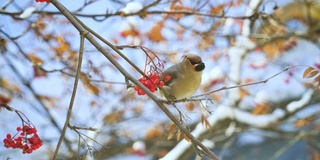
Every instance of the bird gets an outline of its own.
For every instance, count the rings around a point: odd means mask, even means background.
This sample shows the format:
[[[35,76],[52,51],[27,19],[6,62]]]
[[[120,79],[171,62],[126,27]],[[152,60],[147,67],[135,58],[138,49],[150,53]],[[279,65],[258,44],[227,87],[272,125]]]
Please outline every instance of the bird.
[[[160,89],[161,94],[169,100],[180,99],[185,99],[189,98],[196,92],[199,87],[201,83],[202,77],[202,72],[205,68],[205,64],[202,61],[201,57],[197,55],[193,54],[187,54],[183,56],[182,57],[182,61],[179,63],[172,66],[167,69],[162,73],[162,77],[169,76],[171,77],[169,81],[165,81],[165,82],[164,86]]]

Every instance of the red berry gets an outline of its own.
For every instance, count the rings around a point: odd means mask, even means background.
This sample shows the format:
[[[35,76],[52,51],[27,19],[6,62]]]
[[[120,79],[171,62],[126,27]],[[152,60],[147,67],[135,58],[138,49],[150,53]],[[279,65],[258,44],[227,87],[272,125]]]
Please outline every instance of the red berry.
[[[23,131],[27,131],[29,128],[30,127],[26,125],[24,126],[23,127]]]
[[[171,77],[172,76],[166,75],[165,78],[166,81],[170,81]]]
[[[7,139],[11,139],[11,134],[7,134],[6,137]]]
[[[144,91],[140,90],[139,89],[137,93],[139,94],[137,95],[144,95],[145,94]]]
[[[153,82],[155,84],[157,84],[161,81],[159,79],[155,79]]]
[[[157,90],[153,87],[149,89],[151,92],[155,92]]]

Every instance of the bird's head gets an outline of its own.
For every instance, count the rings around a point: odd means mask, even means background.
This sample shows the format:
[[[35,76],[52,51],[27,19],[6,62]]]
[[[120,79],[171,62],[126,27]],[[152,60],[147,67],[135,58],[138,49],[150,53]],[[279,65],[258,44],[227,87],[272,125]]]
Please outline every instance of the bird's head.
[[[192,71],[199,72],[203,71],[205,67],[205,65],[202,61],[201,57],[197,55],[193,54],[188,54],[183,56],[183,59],[181,63],[182,67],[187,69],[187,70],[191,69]]]

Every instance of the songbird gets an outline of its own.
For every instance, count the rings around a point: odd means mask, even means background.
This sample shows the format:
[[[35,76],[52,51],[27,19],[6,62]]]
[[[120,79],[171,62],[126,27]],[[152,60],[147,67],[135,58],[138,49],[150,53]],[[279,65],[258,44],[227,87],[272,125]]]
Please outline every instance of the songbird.
[[[168,81],[164,83],[166,84],[162,87],[162,94],[168,99],[178,99],[189,98],[196,92],[200,85],[202,78],[202,71],[204,70],[205,66],[200,56],[193,54],[187,54],[182,57],[183,59],[181,62],[170,67],[163,72],[163,76],[169,76],[172,78]]]

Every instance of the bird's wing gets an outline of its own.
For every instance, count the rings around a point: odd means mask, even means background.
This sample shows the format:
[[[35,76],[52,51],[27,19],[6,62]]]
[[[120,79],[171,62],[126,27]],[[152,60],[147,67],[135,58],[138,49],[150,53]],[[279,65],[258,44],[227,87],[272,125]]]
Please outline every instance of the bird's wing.
[[[177,80],[178,74],[178,65],[177,64],[170,67],[163,72],[164,74],[164,76],[169,75],[171,78],[169,81],[165,82],[165,85],[170,85],[176,78]]]

